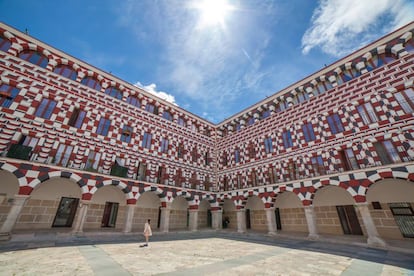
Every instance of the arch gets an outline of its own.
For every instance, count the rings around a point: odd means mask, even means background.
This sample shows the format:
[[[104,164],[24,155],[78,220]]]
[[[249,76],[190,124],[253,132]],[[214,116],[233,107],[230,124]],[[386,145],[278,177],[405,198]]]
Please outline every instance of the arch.
[[[1,31],[0,33],[0,50],[6,52],[9,50],[12,44],[12,42],[1,34]]]
[[[275,209],[280,221],[280,227],[282,231],[288,231],[308,233],[307,222],[305,216],[303,205],[300,199],[297,194],[292,191],[287,191],[287,190],[277,194],[274,204]]]
[[[43,200],[58,199],[62,196],[78,198],[81,198],[82,191],[77,183],[71,179],[66,178],[57,176],[50,178],[44,180],[33,188],[30,199],[39,199]]]
[[[366,202],[381,202],[385,203],[402,202],[414,202],[414,183],[405,180],[392,178],[386,178],[378,181],[369,186],[366,193]]]
[[[105,94],[106,94],[117,99],[122,100],[123,96],[122,90],[121,92],[117,87],[111,86],[105,89]]]
[[[160,215],[161,199],[158,192],[155,190],[149,190],[142,193],[139,197],[136,203],[132,227],[132,231],[141,231],[144,229],[144,225],[147,220],[150,219],[154,229],[159,223],[158,219]]]
[[[0,177],[2,184],[1,183],[0,198],[0,204],[2,204],[3,200],[6,198],[13,198],[19,191],[19,182],[17,177],[11,172],[4,170],[0,170]]]
[[[18,180],[19,186],[19,187],[23,187],[27,186],[27,180],[25,176],[18,168],[11,164],[5,163],[0,162],[0,170],[2,170],[7,171],[15,175]],[[26,193],[21,193],[24,191],[19,191],[19,194],[28,194]],[[31,189],[30,190],[31,192]]]
[[[356,203],[352,196],[347,190],[340,186],[326,185],[317,190],[314,194],[312,205],[316,207],[323,206],[348,205],[352,205]]]
[[[171,204],[170,217],[170,223],[169,228],[172,229],[186,229],[188,226],[189,213],[188,212],[188,203],[187,199],[182,196],[176,196]]]
[[[206,199],[204,199],[200,201],[198,208],[198,221],[197,223],[199,228],[205,228],[210,226],[211,228],[211,207],[210,202]]]
[[[33,180],[27,185],[30,190],[31,191],[37,187],[41,183],[53,178],[59,178],[59,177],[63,178],[67,178],[73,180],[80,187],[84,186],[82,179],[80,176],[72,172],[64,171],[52,171],[54,172],[49,172],[38,176],[37,178]]]
[[[53,72],[60,75],[72,80],[76,80],[78,75],[76,70],[70,65],[61,63],[54,67]]]
[[[260,197],[256,195],[252,196],[250,196],[245,203],[245,207],[246,209],[257,210],[264,210],[265,205],[264,204]]]
[[[98,91],[102,90],[101,89],[101,85],[98,79],[92,76],[86,76],[81,80],[81,84],[82,84]]]
[[[35,65],[39,66],[43,68],[46,68],[49,62],[49,60],[47,56],[46,56],[42,53],[40,51],[28,49],[25,49],[18,54],[18,57]]]
[[[146,208],[154,208],[158,209],[161,204],[161,200],[156,192],[151,191],[147,191],[147,192],[142,193],[137,201],[136,205],[137,207]]]

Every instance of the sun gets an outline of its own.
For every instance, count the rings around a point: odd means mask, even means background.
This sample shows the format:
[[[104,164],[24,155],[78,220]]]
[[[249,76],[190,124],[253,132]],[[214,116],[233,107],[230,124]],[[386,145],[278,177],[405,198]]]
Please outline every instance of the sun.
[[[229,13],[235,8],[225,0],[203,0],[201,1],[196,1],[193,6],[197,10],[199,11],[199,18],[198,22],[197,27],[202,29],[207,27],[211,27],[220,26],[225,29],[225,23],[226,19],[229,15]]]

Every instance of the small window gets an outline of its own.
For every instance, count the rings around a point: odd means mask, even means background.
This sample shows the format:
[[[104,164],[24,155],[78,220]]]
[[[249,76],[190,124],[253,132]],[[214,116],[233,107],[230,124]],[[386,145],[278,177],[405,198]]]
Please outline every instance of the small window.
[[[313,170],[314,171],[316,175],[324,175],[326,173],[325,168],[324,166],[322,157],[318,155],[319,156],[313,157],[311,158],[311,162]]]
[[[248,122],[247,120],[247,125],[253,125],[255,121],[254,118],[255,117],[249,117]]]
[[[240,153],[239,149],[236,149],[234,153],[235,161],[237,163],[241,162],[240,161]]]
[[[348,69],[343,72],[342,73],[342,79],[345,83],[346,82],[353,79],[354,78],[359,76],[360,75],[360,71],[359,73],[355,68],[352,68]]]
[[[98,80],[92,77],[89,77],[89,76],[82,79],[81,84],[85,85],[91,88],[99,91],[101,90],[101,86]]]
[[[377,210],[382,209],[382,207],[380,203],[381,202],[372,202],[372,205],[373,209]]]
[[[209,164],[209,159],[210,161],[209,154],[207,151],[204,156],[205,164],[207,167]]]
[[[409,114],[414,112],[414,90],[411,88],[409,88],[404,91],[398,92],[394,94],[394,95],[398,102],[405,112],[405,113]]]
[[[332,134],[336,134],[344,131],[344,129],[340,118],[338,114],[334,114],[332,115],[327,117],[327,120],[331,130]]]
[[[265,151],[267,153],[272,153],[273,151],[273,146],[271,137],[266,138],[264,139]]]
[[[182,143],[180,143],[177,148],[177,154],[178,158],[182,158],[184,155],[184,147]]]
[[[227,166],[228,164],[228,157],[226,152],[224,152],[222,156],[222,164],[223,166]]]
[[[152,138],[152,134],[145,132],[143,138],[142,143],[142,147],[149,149],[151,148]]]
[[[197,148],[195,147],[194,147],[191,153],[192,158],[192,162],[197,162],[198,156]]]
[[[372,107],[371,103],[364,103],[366,104],[359,105],[357,108],[358,112],[364,123],[365,124],[367,125],[378,121],[378,119],[373,107]]]
[[[162,138],[161,143],[160,152],[164,153],[168,153],[169,141],[168,139],[164,138]]]
[[[0,37],[0,50],[6,52],[8,51],[12,44],[9,40],[1,36]]]
[[[86,117],[86,112],[82,110],[78,109],[80,108],[75,108],[72,114],[68,123],[69,125],[77,128],[81,128],[82,125],[85,117]]]
[[[401,160],[399,156],[397,151],[391,141],[387,140],[381,142],[377,142],[373,144],[379,158],[382,164],[384,165],[401,162]]]
[[[293,140],[292,142],[291,132],[289,131],[285,131],[282,135],[282,137],[284,145],[285,148],[289,148],[293,146]]]
[[[266,110],[262,112],[261,115],[261,119],[264,119],[270,116],[270,111],[268,110]]]
[[[126,100],[126,102],[136,107],[140,108],[141,106],[141,104],[138,98],[134,96],[128,96]]]
[[[106,136],[109,132],[110,124],[111,124],[110,120],[105,118],[101,118],[99,122],[99,124],[96,132],[99,136],[100,135]]]
[[[62,64],[57,66],[54,69],[54,73],[58,74],[72,80],[76,80],[77,76],[77,73],[71,66]]]
[[[131,142],[132,132],[132,127],[125,125],[122,130],[121,139],[119,139],[123,142],[129,143]]]
[[[306,142],[310,142],[315,140],[316,139],[313,127],[311,123],[305,123],[302,127],[302,129],[304,136]]]
[[[90,170],[97,171],[98,169],[101,156],[101,153],[93,151],[90,151],[88,155],[87,161],[85,165],[85,169],[88,170]]]
[[[156,106],[152,104],[147,104],[145,108],[145,110],[152,113],[157,115],[158,114],[158,110]]]
[[[57,103],[53,100],[45,98],[43,98],[35,114],[35,116],[44,118],[45,119],[50,119],[51,116]]]
[[[73,150],[73,146],[62,144],[60,144],[58,148],[57,152],[54,158],[54,162],[53,163],[59,166],[61,166],[66,167],[70,158],[70,156]]]
[[[120,92],[117,88],[113,87],[110,87],[105,90],[105,94],[109,95],[117,99],[121,100],[123,96],[121,90]]]
[[[186,122],[185,122],[184,118],[180,117],[178,119],[178,124],[184,127],[186,126]]]
[[[173,121],[171,120],[173,119],[171,113],[168,111],[164,111],[162,117],[167,120],[169,121]]]
[[[29,50],[25,50],[27,51],[24,51],[19,54],[19,58],[20,58],[27,61],[31,63],[39,66],[43,68],[46,68],[48,63],[48,58],[43,55],[35,51]]]
[[[253,159],[256,158],[256,153],[254,145],[251,141],[248,146],[248,154],[249,158]],[[270,139],[270,144],[272,151],[273,149],[272,142]],[[265,142],[265,150],[266,148],[266,140]]]
[[[20,90],[12,86],[10,86],[6,84],[1,84],[0,87],[0,106],[8,108],[9,107],[10,107],[14,99],[18,94],[20,91]]]

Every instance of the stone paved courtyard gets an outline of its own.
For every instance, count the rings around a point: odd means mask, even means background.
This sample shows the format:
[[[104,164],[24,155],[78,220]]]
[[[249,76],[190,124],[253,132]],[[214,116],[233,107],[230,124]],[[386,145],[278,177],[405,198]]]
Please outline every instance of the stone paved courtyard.
[[[31,243],[26,242],[16,243],[0,243],[0,275],[414,275],[414,254],[376,249],[352,245],[289,239],[276,239],[227,234],[223,235],[182,233],[154,236],[149,246],[142,248],[139,236],[117,237],[109,236],[94,240],[90,238],[46,240],[38,238]]]

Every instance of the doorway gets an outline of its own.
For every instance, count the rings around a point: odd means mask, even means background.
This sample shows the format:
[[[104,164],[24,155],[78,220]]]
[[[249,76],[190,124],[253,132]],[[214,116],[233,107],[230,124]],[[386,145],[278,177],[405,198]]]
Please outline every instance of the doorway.
[[[341,224],[344,234],[353,235],[363,235],[362,230],[361,228],[353,205],[346,205],[342,206],[336,206],[336,207]]]
[[[207,212],[207,227],[212,227],[212,214],[210,209],[208,209]]]
[[[102,220],[101,227],[115,227],[116,223],[118,209],[119,207],[119,203],[111,202],[106,202],[103,216]]]
[[[275,218],[277,230],[281,230],[282,228],[280,215],[280,211],[279,208],[275,208]]]
[[[389,205],[390,209],[399,228],[403,236],[409,238],[414,238],[414,213],[412,208],[410,204],[408,203],[390,203]]]
[[[52,227],[71,227],[74,219],[79,202],[79,199],[77,198],[62,197],[53,222]]]
[[[246,209],[246,213],[245,211],[246,217],[246,229],[251,229],[251,222],[250,213],[250,209]]]

